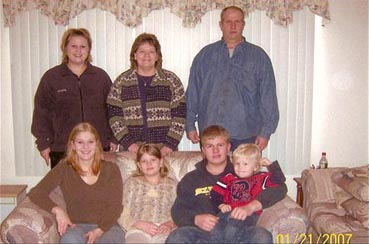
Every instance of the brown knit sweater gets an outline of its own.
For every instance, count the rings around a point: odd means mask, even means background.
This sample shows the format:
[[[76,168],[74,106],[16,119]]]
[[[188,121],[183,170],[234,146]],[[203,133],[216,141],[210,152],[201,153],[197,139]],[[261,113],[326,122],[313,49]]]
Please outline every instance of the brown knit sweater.
[[[97,224],[103,231],[107,231],[116,223],[123,209],[122,202],[123,189],[121,176],[118,166],[110,162],[103,161],[100,174],[98,179],[95,184],[90,185],[86,184],[70,165],[66,161],[62,161],[45,176],[28,194],[30,200],[45,210],[51,212],[52,208],[58,205],[49,198],[49,193],[56,187],[60,185],[66,205],[68,215],[73,224],[74,223]]]

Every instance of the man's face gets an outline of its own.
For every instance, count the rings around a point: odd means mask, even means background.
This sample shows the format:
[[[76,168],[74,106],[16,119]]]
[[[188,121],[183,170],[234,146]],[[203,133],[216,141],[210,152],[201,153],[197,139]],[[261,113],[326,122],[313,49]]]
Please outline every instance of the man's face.
[[[202,145],[202,150],[205,156],[208,161],[208,164],[219,165],[226,164],[227,162],[227,156],[230,151],[231,145],[227,142],[225,138],[221,136],[217,136],[217,137],[210,139],[205,140],[205,141]]]
[[[234,9],[229,9],[225,11],[223,15],[223,19],[219,22],[220,27],[223,34],[223,39],[224,39],[226,43],[231,42],[238,42],[242,40],[242,33],[245,26],[245,23],[243,17],[244,17],[242,13],[238,10]]]

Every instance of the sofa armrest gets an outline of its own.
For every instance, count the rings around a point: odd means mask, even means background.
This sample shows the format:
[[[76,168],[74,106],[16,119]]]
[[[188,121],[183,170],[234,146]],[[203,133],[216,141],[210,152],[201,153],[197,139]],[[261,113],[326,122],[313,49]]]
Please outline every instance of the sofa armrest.
[[[307,169],[302,172],[301,181],[302,188],[304,196],[303,208],[311,210],[311,206],[322,203],[331,203],[335,202],[335,197],[334,193],[339,190],[337,185],[333,183],[331,179],[332,175],[336,172],[341,171],[346,168],[340,168],[336,168],[320,169]],[[310,216],[310,213],[307,214]]]
[[[1,238],[4,243],[59,243],[60,237],[57,231],[57,226],[55,218],[52,214],[48,212],[43,210],[29,200],[28,196],[21,204],[17,206],[1,224]]]
[[[273,235],[273,239],[276,244],[277,240],[277,236],[280,234],[284,241],[279,241],[279,243],[286,243],[286,238],[290,238],[290,241],[293,242],[296,236],[300,239],[302,233],[306,233],[310,225],[304,209],[303,209],[288,196],[285,197],[285,198],[268,208],[264,209],[259,219],[257,224],[269,230]]]

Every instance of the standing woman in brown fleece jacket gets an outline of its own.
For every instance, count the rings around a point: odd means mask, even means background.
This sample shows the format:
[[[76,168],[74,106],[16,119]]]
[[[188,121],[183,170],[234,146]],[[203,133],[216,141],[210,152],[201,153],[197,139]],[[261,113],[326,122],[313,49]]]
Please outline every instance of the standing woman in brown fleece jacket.
[[[108,123],[107,114],[106,99],[112,84],[111,80],[107,73],[102,69],[91,64],[92,60],[91,54],[92,40],[89,31],[83,28],[71,28],[64,32],[61,43],[62,63],[46,71],[42,77],[36,92],[34,100],[34,108],[31,131],[35,137],[38,150],[48,166],[50,163],[52,169],[65,155],[68,137],[73,127],[82,122],[87,122],[94,126],[99,134],[101,142],[105,151],[114,150],[117,148],[116,141]]]
[[[60,243],[123,243],[125,232],[117,225],[117,221],[123,209],[122,202],[122,196],[123,190],[121,174],[118,167],[113,163],[102,160],[102,146],[96,129],[88,123],[80,123],[71,130],[67,145],[67,156],[40,181],[37,186],[32,189],[29,194],[29,199],[43,209],[56,215],[57,226],[61,239]],[[58,185],[61,188],[66,204],[65,210],[50,199],[49,195]]]

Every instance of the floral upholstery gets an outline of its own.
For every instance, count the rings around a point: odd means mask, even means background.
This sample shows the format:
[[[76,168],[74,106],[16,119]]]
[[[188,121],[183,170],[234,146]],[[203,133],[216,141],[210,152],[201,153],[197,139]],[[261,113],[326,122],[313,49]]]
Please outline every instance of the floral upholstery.
[[[57,232],[55,217],[51,214],[41,209],[27,199],[16,207],[9,216],[5,219],[1,225],[1,238],[4,243],[55,243],[59,241],[60,237]],[[288,234],[292,236],[306,232],[308,227],[308,219],[303,209],[296,204],[289,196],[269,208],[265,209],[260,217],[258,224],[266,228],[272,232],[275,241],[278,234]],[[179,181],[186,173],[194,169],[196,163],[203,158],[202,152],[172,152],[166,159],[172,177]],[[124,182],[135,169],[135,155],[128,152],[120,152],[116,153],[108,153],[104,154],[105,160],[113,161],[119,166]],[[56,188],[51,194],[52,199],[61,206],[65,208],[65,203],[60,189]]]
[[[368,165],[364,166],[355,168],[331,168],[318,170],[316,169],[310,169],[302,171],[302,187],[304,194],[304,208],[307,209],[307,214],[311,224],[309,233],[313,233],[316,237],[320,234],[331,234],[348,233],[353,235],[350,243],[369,243],[368,218],[368,212],[369,202],[365,201],[367,198],[369,190],[368,185]]]

